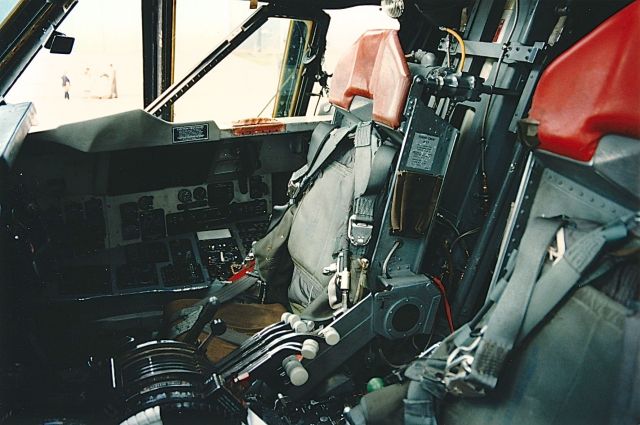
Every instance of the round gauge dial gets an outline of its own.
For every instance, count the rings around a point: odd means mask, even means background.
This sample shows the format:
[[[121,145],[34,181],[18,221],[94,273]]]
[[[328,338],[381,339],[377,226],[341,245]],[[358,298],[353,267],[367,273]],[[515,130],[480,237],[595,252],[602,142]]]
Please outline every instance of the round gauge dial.
[[[207,195],[207,192],[205,188],[203,187],[196,187],[193,191],[193,198],[196,200],[200,201],[205,199]]]
[[[179,191],[177,196],[179,201],[182,203],[187,203],[191,202],[193,198],[191,190],[187,188],[179,190]]]

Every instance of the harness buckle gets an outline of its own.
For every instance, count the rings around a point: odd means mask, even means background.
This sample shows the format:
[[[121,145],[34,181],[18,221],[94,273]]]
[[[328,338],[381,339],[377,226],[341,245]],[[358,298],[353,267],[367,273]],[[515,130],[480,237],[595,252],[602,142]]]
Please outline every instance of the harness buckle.
[[[357,218],[355,214],[350,216],[348,223],[348,238],[353,246],[363,246],[367,245],[370,241],[372,236],[373,229],[373,225],[369,223],[360,221],[356,221]]]
[[[472,365],[474,361],[474,355],[486,329],[485,325],[471,341],[468,345],[456,347],[447,358],[444,374],[442,381],[446,387],[448,392],[457,396],[466,397],[479,397],[485,395],[485,390],[482,386],[475,383],[470,380],[472,372]]]
[[[287,196],[291,199],[295,199],[298,197],[300,190],[301,186],[300,182],[296,182],[290,181],[288,182],[287,191]]]

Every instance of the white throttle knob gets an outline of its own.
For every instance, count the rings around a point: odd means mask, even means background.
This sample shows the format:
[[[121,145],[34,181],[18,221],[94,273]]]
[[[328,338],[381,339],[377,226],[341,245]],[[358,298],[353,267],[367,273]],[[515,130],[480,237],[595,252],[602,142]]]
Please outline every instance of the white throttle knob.
[[[283,366],[285,371],[291,382],[295,386],[299,386],[303,385],[308,381],[309,375],[307,371],[297,359],[295,356],[288,356],[283,362]]]
[[[301,320],[300,320],[292,324],[292,326],[293,328],[296,333],[301,333],[308,332],[309,330],[306,322]]]
[[[302,356],[306,359],[314,359],[316,356],[319,350],[319,345],[315,340],[311,339],[306,339],[303,343],[301,351]]]
[[[322,330],[322,335],[324,338],[326,343],[331,346],[336,345],[340,340],[340,336],[338,332],[332,327],[327,327]]]
[[[287,321],[292,328],[294,328],[295,323],[299,322],[301,320],[299,316],[296,314],[292,314],[288,317]]]
[[[284,323],[288,323],[288,318],[293,314],[289,312],[286,312],[281,315],[281,321]]]

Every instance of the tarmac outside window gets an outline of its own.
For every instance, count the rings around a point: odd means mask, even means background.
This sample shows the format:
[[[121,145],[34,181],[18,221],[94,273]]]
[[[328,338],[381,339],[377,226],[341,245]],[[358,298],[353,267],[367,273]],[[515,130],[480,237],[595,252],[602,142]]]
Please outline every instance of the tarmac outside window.
[[[141,7],[141,0],[81,0],[57,30],[76,38],[73,50],[69,55],[52,54],[47,50],[42,48],[6,96],[7,103],[33,102],[37,111],[37,129],[43,129],[143,107]]]

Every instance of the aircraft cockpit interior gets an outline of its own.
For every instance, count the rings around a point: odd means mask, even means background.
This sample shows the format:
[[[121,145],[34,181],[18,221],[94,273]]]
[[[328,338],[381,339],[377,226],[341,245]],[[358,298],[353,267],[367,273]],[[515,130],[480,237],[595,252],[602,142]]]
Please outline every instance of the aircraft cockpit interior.
[[[13,0],[0,7],[0,251],[0,424],[84,425],[241,424],[252,425],[511,424],[632,424],[640,420],[640,261],[640,132],[638,58],[633,47],[640,39],[640,2],[624,0],[312,0],[189,2],[185,0],[136,0],[137,19],[96,0]],[[75,11],[135,24],[141,77],[133,75],[125,61],[85,67],[82,34],[72,35]],[[181,66],[187,34],[206,44],[241,9],[244,20],[211,47],[202,47],[190,68]],[[100,37],[122,41],[117,48],[133,62],[126,30],[112,24]],[[139,90],[139,106],[128,108],[129,90]],[[43,126],[58,111],[67,120]],[[55,102],[44,94],[55,79]],[[210,75],[221,79],[214,91]],[[216,23],[202,28],[199,19]]]

